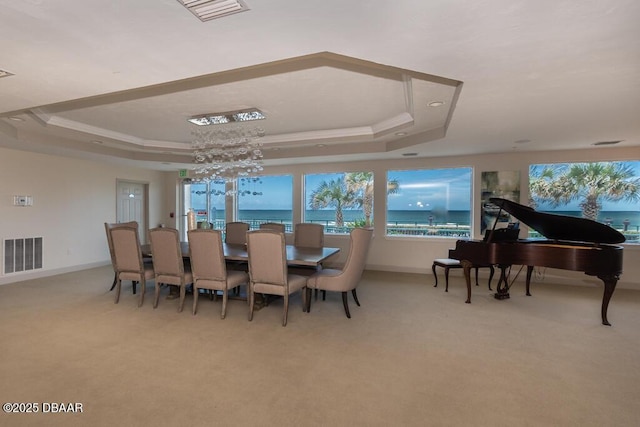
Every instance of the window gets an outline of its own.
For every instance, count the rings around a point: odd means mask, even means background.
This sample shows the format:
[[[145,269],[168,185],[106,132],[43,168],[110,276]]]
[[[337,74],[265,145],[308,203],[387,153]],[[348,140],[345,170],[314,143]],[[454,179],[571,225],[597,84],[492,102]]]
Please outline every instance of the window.
[[[386,235],[432,236],[443,237],[470,237],[471,214],[470,210],[472,197],[472,168],[452,168],[446,169],[388,171],[387,178],[387,220]]]
[[[325,227],[325,233],[348,233],[350,229],[357,227],[368,226],[373,223],[373,172],[349,172],[343,173],[310,174],[304,176],[304,182],[305,208],[303,221],[307,222],[322,223]]]
[[[209,222],[217,229],[224,229],[225,219],[225,185],[224,181],[199,182],[194,182],[187,180],[183,184],[183,195],[184,199],[183,203],[184,211],[180,228],[186,234],[181,238],[186,239],[187,221],[186,214],[192,208],[196,214],[196,220],[198,223],[205,222]]]
[[[251,229],[257,229],[261,223],[270,222],[284,223],[287,232],[291,232],[293,216],[292,211],[293,181],[292,175],[283,175],[281,176],[263,176],[255,178],[240,178],[238,182],[237,195],[237,220],[249,223]]]
[[[529,180],[530,206],[540,211],[587,218],[609,225],[623,233],[629,243],[639,243],[640,221],[640,161],[543,164],[531,165],[529,169]],[[534,230],[530,230],[530,237],[540,237]]]

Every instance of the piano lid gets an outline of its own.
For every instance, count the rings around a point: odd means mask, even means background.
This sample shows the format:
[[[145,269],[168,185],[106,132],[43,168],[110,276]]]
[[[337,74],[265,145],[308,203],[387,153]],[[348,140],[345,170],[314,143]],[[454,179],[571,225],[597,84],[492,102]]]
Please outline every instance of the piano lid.
[[[539,212],[529,207],[501,198],[490,198],[490,202],[501,208],[531,228],[535,230],[548,239],[553,240],[582,242],[605,243],[613,244],[617,243],[621,243],[626,240],[623,234],[609,226],[589,219],[574,217],[563,215]]]

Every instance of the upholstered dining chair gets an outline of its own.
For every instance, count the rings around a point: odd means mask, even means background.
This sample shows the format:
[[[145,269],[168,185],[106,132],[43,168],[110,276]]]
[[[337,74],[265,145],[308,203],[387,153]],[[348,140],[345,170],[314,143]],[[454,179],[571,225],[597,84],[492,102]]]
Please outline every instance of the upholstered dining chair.
[[[197,312],[199,289],[222,291],[223,299],[222,303],[221,318],[225,318],[229,290],[248,283],[248,275],[245,271],[227,270],[224,255],[221,231],[209,229],[198,229],[188,231],[188,236],[190,252],[191,268],[193,279],[193,315]]]
[[[178,286],[180,295],[178,313],[183,310],[186,293],[186,285],[193,283],[193,278],[189,265],[185,266],[179,238],[179,234],[177,230],[172,228],[154,228],[149,231],[155,276],[155,295],[153,308],[157,308],[159,300],[160,288],[162,284]]]
[[[246,234],[249,229],[249,224],[242,222],[228,222],[225,226],[225,242],[231,244],[246,244],[247,242]]]
[[[322,248],[324,244],[324,227],[322,224],[314,223],[296,223],[294,229],[294,244],[295,246],[311,248]]]
[[[356,304],[360,306],[357,296],[356,288],[361,278],[364,268],[373,231],[371,228],[354,228],[350,234],[350,244],[349,253],[345,264],[343,270],[331,269],[323,269],[308,278],[307,285],[306,311],[309,312],[310,308],[310,295],[311,289],[317,289],[325,291],[341,292],[346,316],[350,318],[350,313],[348,305],[348,297],[347,292],[351,291]]]
[[[122,226],[129,226],[138,229],[139,227],[137,221],[129,221],[131,222],[117,223],[104,223],[108,246],[110,254],[112,265],[114,269],[114,278],[113,282],[109,291],[113,291],[116,285],[117,279],[117,272],[115,269],[115,263],[113,247],[110,232],[111,229]],[[151,266],[152,261],[150,257],[143,256],[143,262]],[[133,294],[136,294],[136,289],[137,281],[132,281],[132,288]]]
[[[307,296],[305,291],[306,277],[288,273],[285,238],[283,233],[272,230],[254,230],[247,233],[247,239],[249,263],[249,321],[253,320],[255,297],[256,293],[282,296],[284,300],[284,306],[282,326],[286,326],[287,322],[289,301],[290,295],[297,291],[302,290],[303,312],[306,306],[305,300]]]
[[[225,226],[225,243],[245,245],[247,242],[246,234],[249,230],[250,227],[248,223],[242,222],[228,222]],[[248,267],[247,263],[242,261],[227,261],[227,270],[236,270],[247,271]],[[236,294],[239,294],[239,288],[235,289]]]
[[[281,223],[261,223],[259,227],[261,229],[268,229],[276,231],[283,233],[285,233],[286,229],[285,224]]]
[[[122,284],[122,280],[128,280],[140,283],[139,301],[138,306],[143,306],[146,285],[146,281],[154,279],[154,272],[153,265],[149,263],[144,263],[141,251],[138,233],[137,223],[136,226],[130,226],[122,225],[108,229],[108,235],[113,247],[113,251],[114,269],[116,273],[116,288],[115,303],[119,302]]]
[[[324,225],[317,223],[297,223],[294,227],[294,246],[310,248],[322,248],[324,245]],[[314,267],[304,266],[295,266],[291,267],[291,271],[299,275],[309,276],[319,271],[324,267],[320,264]],[[318,291],[316,288],[314,298],[317,299]],[[325,296],[326,292],[323,292],[323,296]]]

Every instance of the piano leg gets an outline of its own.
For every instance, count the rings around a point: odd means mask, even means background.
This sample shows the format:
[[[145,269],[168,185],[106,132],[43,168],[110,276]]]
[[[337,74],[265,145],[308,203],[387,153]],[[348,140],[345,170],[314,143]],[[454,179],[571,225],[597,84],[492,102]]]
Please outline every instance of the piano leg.
[[[465,280],[466,280],[467,290],[467,299],[464,303],[471,303],[471,269],[474,265],[472,263],[466,260],[461,260],[461,264],[463,268]]]
[[[509,291],[510,285],[509,287],[508,279],[506,271],[511,265],[498,265],[501,271],[499,281],[497,287],[497,292],[494,294],[495,298],[501,300],[510,298]]]
[[[527,296],[531,296],[530,291],[530,283],[532,274],[534,267],[535,266],[527,266],[526,281],[526,294]]]
[[[608,276],[598,275],[597,277],[603,281],[604,285],[604,291],[601,310],[602,322],[603,325],[611,326],[607,319],[607,312],[609,303],[612,296],[614,292],[619,276]]]

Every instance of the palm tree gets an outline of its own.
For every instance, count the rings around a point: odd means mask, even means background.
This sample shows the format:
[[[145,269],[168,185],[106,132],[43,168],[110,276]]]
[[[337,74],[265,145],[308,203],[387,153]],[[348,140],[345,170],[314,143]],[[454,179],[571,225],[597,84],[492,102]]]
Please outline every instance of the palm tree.
[[[640,200],[640,178],[635,176],[633,169],[624,163],[614,162],[600,162],[598,163],[578,163],[568,166],[545,166],[536,178],[531,178],[530,189],[533,199],[550,203],[554,207],[568,203],[574,200],[580,200],[580,206],[582,210],[582,216],[596,221],[603,201],[630,201],[634,202]]]
[[[345,181],[348,189],[357,195],[355,201],[358,207],[362,208],[365,219],[365,226],[369,227],[371,223],[370,219],[372,214],[373,206],[373,172],[353,172],[346,174]],[[399,184],[397,180],[391,180],[387,182],[387,194],[396,194],[399,190]]]
[[[354,192],[346,186],[345,179],[337,178],[328,182],[324,181],[310,194],[310,209],[320,209],[330,207],[335,208],[336,216],[335,222],[337,227],[344,227],[343,209],[351,207],[356,204],[356,196]]]

